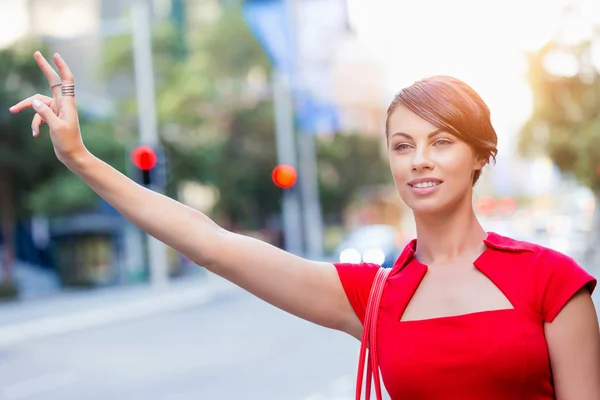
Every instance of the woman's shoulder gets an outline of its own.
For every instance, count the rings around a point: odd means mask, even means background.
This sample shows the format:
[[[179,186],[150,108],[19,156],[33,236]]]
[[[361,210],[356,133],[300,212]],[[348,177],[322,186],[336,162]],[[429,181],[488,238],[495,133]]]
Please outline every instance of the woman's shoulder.
[[[530,295],[546,321],[551,321],[568,300],[579,290],[585,288],[592,294],[598,281],[571,256],[555,249],[531,242],[518,240],[493,233],[488,236],[486,242],[489,247],[495,250],[491,263],[496,269],[508,272],[511,281],[520,286],[523,292]]]
[[[488,236],[485,240],[486,245],[495,249],[518,253],[521,252],[529,252],[538,253],[547,247],[529,241],[518,239],[492,232],[488,232]]]
[[[493,263],[512,272],[520,272],[530,275],[537,280],[547,280],[558,275],[566,278],[572,276],[591,276],[573,257],[555,249],[533,242],[511,238],[507,236],[503,236],[496,233],[489,233],[488,237],[485,241],[487,246],[491,249],[494,257],[492,257]]]
[[[524,263],[518,263],[519,267],[526,266],[534,267],[537,266],[552,265],[560,268],[565,266],[577,264],[573,257],[555,249],[534,242],[517,239],[490,232],[485,242],[488,247],[497,250],[495,254],[499,257],[502,255],[509,257],[515,261],[521,259]]]

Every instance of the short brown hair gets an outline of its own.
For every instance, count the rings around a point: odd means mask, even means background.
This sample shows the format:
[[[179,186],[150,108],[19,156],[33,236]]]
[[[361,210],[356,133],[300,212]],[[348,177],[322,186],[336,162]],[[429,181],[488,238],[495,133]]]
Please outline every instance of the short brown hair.
[[[416,82],[410,86],[403,89],[395,96],[387,111],[386,126],[386,135],[388,135],[389,118],[396,107],[400,104],[438,128],[441,128],[458,137],[473,148],[478,157],[486,162],[495,161],[497,153],[497,135],[491,123],[490,111],[487,105],[475,90],[461,80],[447,76],[434,76]],[[473,184],[477,182],[481,174],[481,170],[475,173]]]

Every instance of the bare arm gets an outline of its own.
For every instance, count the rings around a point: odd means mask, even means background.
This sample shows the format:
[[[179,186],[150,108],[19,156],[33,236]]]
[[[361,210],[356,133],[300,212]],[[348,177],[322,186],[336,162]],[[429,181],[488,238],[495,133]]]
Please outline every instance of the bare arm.
[[[590,294],[586,289],[582,289],[569,301],[553,321],[545,324],[545,332],[553,375],[557,400],[595,400],[600,398],[600,332],[596,312]]]
[[[328,263],[310,261],[297,257],[261,241],[226,231],[203,214],[174,200],[140,186],[87,151],[80,135],[75,98],[61,95],[59,87],[53,89],[54,99],[39,95],[25,100],[10,109],[13,114],[32,107],[37,111],[32,126],[34,136],[38,134],[42,118],[47,122],[56,154],[61,161],[126,218],[143,230],[215,273],[227,279],[277,307],[305,319],[323,326],[344,331],[356,331],[358,321],[348,301],[334,266]],[[35,53],[36,60],[51,84],[60,81],[60,77],[40,54]],[[55,55],[54,60],[60,70],[64,83],[74,83],[74,79],[66,64],[59,56]]]
[[[227,279],[279,308],[315,323],[335,329],[343,329],[344,321],[351,309],[334,267],[330,263],[313,262],[292,255],[261,241],[224,230],[205,215],[172,199],[142,187],[97,158],[87,155],[75,164],[66,164],[96,192],[119,211],[125,217],[142,229],[211,271]]]
[[[172,199],[142,187],[94,156],[88,154],[77,163],[66,164],[97,193],[113,206],[125,217],[142,229],[211,271],[227,279],[279,308],[315,323],[335,329],[343,329],[344,321],[352,311],[333,265],[327,263],[310,261],[297,257],[261,241],[224,230],[205,215]]]

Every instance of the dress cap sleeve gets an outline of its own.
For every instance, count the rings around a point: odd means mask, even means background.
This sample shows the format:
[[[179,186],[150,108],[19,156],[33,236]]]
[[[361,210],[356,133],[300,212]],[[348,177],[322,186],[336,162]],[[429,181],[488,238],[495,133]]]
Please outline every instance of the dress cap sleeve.
[[[366,263],[334,263],[338,273],[341,282],[347,297],[355,313],[361,322],[364,323],[366,308],[370,293],[373,281],[380,266],[376,264]]]
[[[540,255],[538,267],[538,277],[539,281],[537,286],[540,290],[541,314],[545,322],[552,322],[566,304],[580,289],[585,288],[592,294],[598,281],[573,259],[559,252],[545,248]]]

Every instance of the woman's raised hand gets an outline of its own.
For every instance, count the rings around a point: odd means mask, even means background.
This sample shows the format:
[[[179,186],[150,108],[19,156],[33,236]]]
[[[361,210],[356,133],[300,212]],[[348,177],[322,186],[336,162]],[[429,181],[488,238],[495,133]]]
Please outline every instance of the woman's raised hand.
[[[32,131],[34,138],[39,135],[40,125],[44,122],[48,124],[52,141],[56,155],[61,162],[67,164],[86,154],[87,150],[84,146],[79,127],[77,108],[74,93],[74,78],[65,61],[57,53],[52,57],[60,73],[60,76],[39,51],[34,54],[34,58],[45,75],[53,93],[53,97],[37,94],[21,101],[9,109],[11,113],[15,114],[29,108],[33,108],[37,112],[32,121]]]

